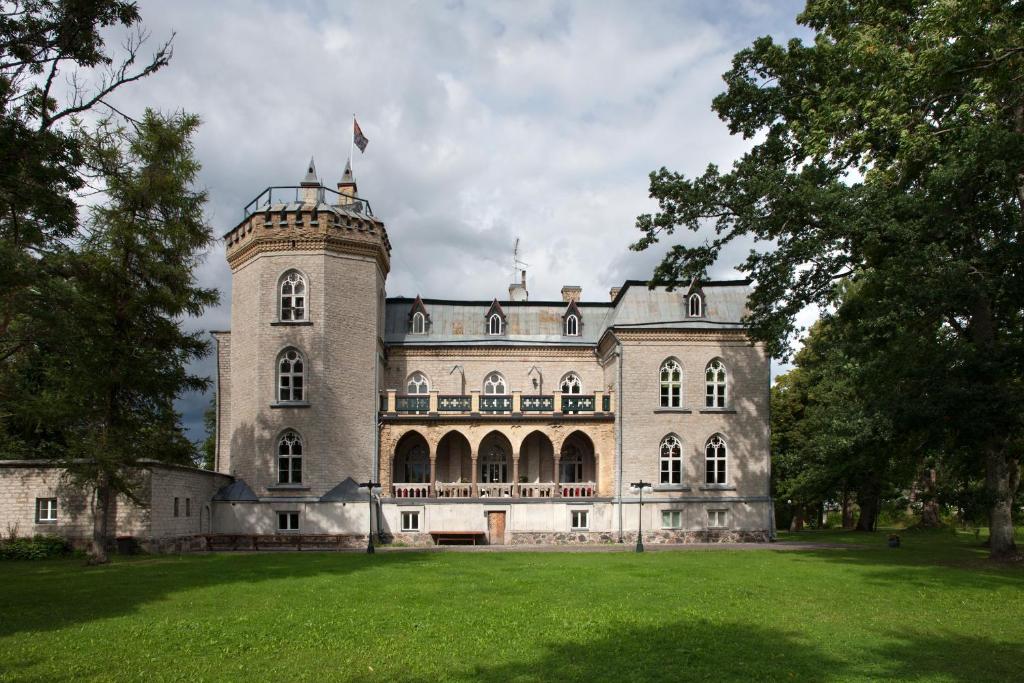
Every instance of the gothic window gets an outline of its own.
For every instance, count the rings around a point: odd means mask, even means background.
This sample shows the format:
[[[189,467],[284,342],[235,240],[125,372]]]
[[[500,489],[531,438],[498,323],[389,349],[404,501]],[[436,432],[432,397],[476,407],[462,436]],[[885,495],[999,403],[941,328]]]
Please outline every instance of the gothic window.
[[[502,483],[508,481],[508,455],[500,445],[493,445],[489,449],[482,457],[480,467],[481,467],[480,478],[480,483]]]
[[[295,431],[287,431],[280,437],[278,445],[278,484],[300,484],[302,480],[302,466],[303,446],[301,437]]]
[[[427,483],[429,478],[429,456],[426,446],[422,444],[417,444],[406,454],[404,469],[404,483]]]
[[[579,320],[577,316],[572,313],[565,318],[565,336],[579,336]]]
[[[411,374],[407,381],[407,393],[411,395],[424,395],[429,393],[429,383],[425,375],[421,372],[418,371]]]
[[[662,440],[660,447],[660,484],[682,484],[682,448],[679,439],[673,435],[669,435]]]
[[[709,363],[706,369],[706,407],[711,408],[725,408],[727,400],[727,379],[726,370],[723,364],[718,358]]]
[[[305,278],[298,272],[293,270],[288,272],[281,278],[280,291],[280,321],[301,321],[306,320],[306,308],[307,295]]]
[[[708,440],[705,447],[706,461],[706,483],[714,485],[721,484],[725,484],[727,480],[726,475],[727,452],[725,443],[721,436],[716,434]]]
[[[559,481],[563,483],[578,483],[583,481],[583,455],[579,448],[576,444],[569,444],[564,448],[560,464]]]
[[[502,335],[502,321],[501,316],[497,313],[492,313],[488,319],[488,335]]]
[[[304,382],[304,360],[302,354],[294,348],[289,348],[282,352],[278,361],[278,402],[300,402],[305,399]]]
[[[560,386],[560,391],[564,394],[581,394],[582,383],[577,374],[570,372],[563,379]]]
[[[500,373],[496,372],[492,372],[486,376],[483,386],[483,393],[486,395],[504,395],[508,393],[506,381]]]
[[[689,317],[702,317],[702,296],[698,293],[692,293],[688,299],[688,309]]]
[[[413,314],[411,326],[413,334],[425,334],[426,330],[426,316],[421,312],[418,311]]]
[[[682,371],[680,364],[674,359],[668,359],[661,365],[660,372],[660,405],[664,408],[677,408],[681,407]]]

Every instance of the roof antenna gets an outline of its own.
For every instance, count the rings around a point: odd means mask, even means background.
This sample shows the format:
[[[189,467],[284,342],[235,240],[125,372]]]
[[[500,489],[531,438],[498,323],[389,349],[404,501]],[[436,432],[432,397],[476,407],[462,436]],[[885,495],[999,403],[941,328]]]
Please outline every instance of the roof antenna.
[[[522,261],[519,256],[520,237],[516,236],[514,244],[513,263],[513,268],[511,278],[511,282],[515,282],[517,278],[516,277],[521,268],[529,267],[529,264]]]

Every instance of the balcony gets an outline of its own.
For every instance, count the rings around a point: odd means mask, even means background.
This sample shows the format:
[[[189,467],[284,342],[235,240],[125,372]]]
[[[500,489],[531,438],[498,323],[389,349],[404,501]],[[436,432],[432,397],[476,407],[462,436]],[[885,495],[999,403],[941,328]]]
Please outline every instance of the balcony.
[[[615,410],[615,393],[599,391],[592,394],[564,394],[560,392],[544,395],[524,394],[518,392],[502,395],[482,395],[478,390],[462,395],[442,394],[436,391],[417,395],[401,394],[395,391],[385,391],[380,394],[380,410],[384,419],[393,419],[414,416],[427,416],[431,418],[474,418],[489,417],[493,418],[512,417],[522,418],[559,416],[564,417],[577,416],[587,418],[600,417],[611,418]]]
[[[433,484],[423,483],[393,483],[391,493],[394,498],[405,499],[460,498],[512,498],[545,499],[549,500],[591,498],[597,495],[597,482],[556,483],[552,482],[530,483],[481,483],[475,484],[465,483],[437,482]]]

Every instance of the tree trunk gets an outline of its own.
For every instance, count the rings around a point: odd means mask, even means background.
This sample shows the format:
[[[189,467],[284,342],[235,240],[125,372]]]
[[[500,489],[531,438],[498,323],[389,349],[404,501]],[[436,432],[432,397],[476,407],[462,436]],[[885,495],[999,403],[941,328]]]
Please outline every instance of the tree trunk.
[[[1018,461],[1007,457],[1003,449],[996,447],[988,453],[986,465],[986,489],[992,501],[989,538],[990,558],[1001,559],[1016,556],[1012,515],[1013,502],[1019,482],[1020,470]]]
[[[842,494],[842,511],[841,515],[842,523],[842,529],[847,530],[852,529],[854,525],[853,518],[853,514],[850,495],[848,489],[844,488]]]
[[[880,505],[879,496],[874,493],[866,493],[858,493],[858,503],[860,512],[855,529],[857,531],[874,531],[877,521],[877,517]]]
[[[108,518],[112,493],[109,478],[105,475],[101,475],[96,491],[94,511],[92,546],[89,560],[89,564],[103,564],[109,561],[106,550],[108,534]]]
[[[920,527],[925,528],[938,528],[942,526],[939,514],[939,505],[935,499],[936,479],[936,469],[926,466],[922,471],[918,481],[918,494],[922,503]]]

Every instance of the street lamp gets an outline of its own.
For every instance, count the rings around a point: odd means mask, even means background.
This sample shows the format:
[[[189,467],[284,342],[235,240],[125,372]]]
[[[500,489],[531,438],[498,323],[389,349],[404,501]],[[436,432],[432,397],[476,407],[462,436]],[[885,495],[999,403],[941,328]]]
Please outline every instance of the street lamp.
[[[374,489],[379,489],[381,483],[370,480],[370,481],[358,484],[359,488],[366,488],[368,493],[369,511],[369,523],[367,553],[371,555],[375,553],[373,542],[373,495]]]
[[[638,518],[638,534],[636,548],[636,553],[644,552],[644,549],[642,541],[642,511],[643,501],[642,499],[644,488],[652,486],[651,484],[642,480],[630,484],[631,489],[638,490],[640,496]]]

